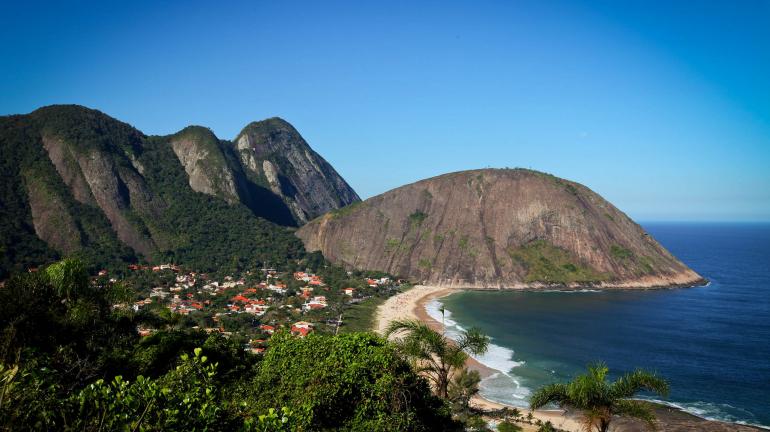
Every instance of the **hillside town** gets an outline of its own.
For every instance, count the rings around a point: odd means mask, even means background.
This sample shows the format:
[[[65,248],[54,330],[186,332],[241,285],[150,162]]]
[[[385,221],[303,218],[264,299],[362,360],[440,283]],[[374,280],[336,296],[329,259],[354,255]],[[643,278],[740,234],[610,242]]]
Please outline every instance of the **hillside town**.
[[[263,354],[272,334],[278,331],[286,331],[298,337],[304,337],[313,332],[335,334],[346,329],[345,313],[352,307],[366,300],[390,297],[408,287],[407,282],[384,275],[367,275],[348,272],[330,284],[321,275],[306,271],[289,272],[274,268],[269,268],[216,278],[208,274],[188,270],[173,264],[163,264],[154,266],[130,265],[124,278],[111,278],[107,270],[99,271],[99,282],[113,284],[124,284],[130,286],[136,294],[132,302],[115,303],[111,307],[131,313],[154,313],[172,318],[178,327],[210,334],[215,333],[228,338],[237,337],[244,339],[244,350],[256,354]],[[157,332],[158,328],[143,326],[136,329],[141,337],[147,337]]]

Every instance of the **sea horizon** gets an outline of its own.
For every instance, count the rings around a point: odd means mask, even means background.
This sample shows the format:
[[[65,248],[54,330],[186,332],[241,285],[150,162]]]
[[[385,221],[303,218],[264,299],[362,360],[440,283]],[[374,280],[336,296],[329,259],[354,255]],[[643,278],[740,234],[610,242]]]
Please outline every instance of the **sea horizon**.
[[[526,408],[528,395],[539,386],[568,379],[583,370],[588,362],[607,362],[613,376],[640,367],[656,371],[672,383],[672,395],[665,400],[643,395],[645,399],[675,407],[702,418],[770,428],[770,407],[762,391],[751,384],[770,381],[770,367],[766,360],[770,350],[770,266],[761,261],[770,250],[770,222],[722,221],[715,222],[647,221],[640,224],[674,254],[709,281],[705,286],[659,290],[622,290],[603,289],[527,291],[463,291],[426,303],[426,312],[437,321],[442,322],[441,306],[445,309],[443,318],[449,338],[473,325],[492,337],[489,352],[475,359],[497,372],[481,381],[481,395],[490,400]],[[559,333],[560,323],[564,323],[571,331]]]

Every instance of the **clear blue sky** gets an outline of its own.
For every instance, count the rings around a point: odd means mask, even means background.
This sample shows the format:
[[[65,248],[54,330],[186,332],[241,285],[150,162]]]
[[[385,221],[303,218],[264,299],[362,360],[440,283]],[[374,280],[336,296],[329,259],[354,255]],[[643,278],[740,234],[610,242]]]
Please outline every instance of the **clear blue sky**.
[[[293,123],[313,147],[328,160],[364,198],[406,183],[446,172],[481,167],[530,167],[584,183],[639,220],[770,220],[770,0],[651,2],[472,1],[442,2],[291,1],[205,2],[4,2],[0,8],[0,114],[24,113],[46,104],[75,103],[97,108],[150,134],[168,134],[193,123],[208,126],[221,138],[232,139],[247,122],[278,115]]]

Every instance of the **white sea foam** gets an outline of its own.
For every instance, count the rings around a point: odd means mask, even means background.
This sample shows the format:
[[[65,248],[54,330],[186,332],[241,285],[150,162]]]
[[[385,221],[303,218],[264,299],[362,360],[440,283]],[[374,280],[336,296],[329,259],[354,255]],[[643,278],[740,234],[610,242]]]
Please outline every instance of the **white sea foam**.
[[[744,409],[727,404],[722,404],[699,401],[693,402],[678,402],[666,401],[650,398],[645,400],[676,408],[688,413],[707,420],[728,422],[763,428],[763,429],[770,428],[770,425],[764,425],[759,423],[743,421],[737,416],[730,412],[739,412],[743,418],[756,418],[752,413]]]
[[[600,293],[605,290],[599,289],[589,289],[586,288],[582,289],[544,289],[540,292],[559,293]]]
[[[485,378],[480,382],[480,392],[482,396],[492,401],[519,406],[526,406],[525,401],[532,391],[521,384],[521,379],[512,372],[515,368],[524,365],[523,361],[513,361],[514,351],[508,348],[494,344],[492,339],[485,354],[471,356],[478,362],[491,369],[499,371]],[[446,336],[455,341],[465,329],[452,319],[451,311],[444,309],[443,317],[440,310],[443,305],[440,301],[435,299],[425,304],[425,309],[429,316],[438,322],[443,322]]]

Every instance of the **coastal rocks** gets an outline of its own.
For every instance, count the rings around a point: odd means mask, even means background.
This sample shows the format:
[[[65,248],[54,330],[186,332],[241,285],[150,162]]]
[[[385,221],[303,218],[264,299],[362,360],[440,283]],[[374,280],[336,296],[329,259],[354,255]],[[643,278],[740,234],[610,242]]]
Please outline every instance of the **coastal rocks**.
[[[349,267],[385,271],[427,284],[454,287],[496,288],[595,287],[633,288],[692,285],[702,283],[703,279],[673,256],[639,226],[611,204],[584,186],[546,174],[529,170],[495,170],[489,169],[452,173],[410,184],[327,214],[303,226],[297,233],[309,251],[320,250],[329,260]]]

